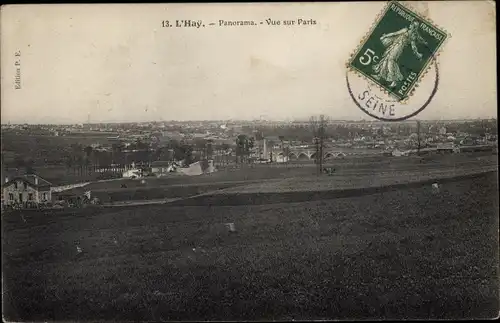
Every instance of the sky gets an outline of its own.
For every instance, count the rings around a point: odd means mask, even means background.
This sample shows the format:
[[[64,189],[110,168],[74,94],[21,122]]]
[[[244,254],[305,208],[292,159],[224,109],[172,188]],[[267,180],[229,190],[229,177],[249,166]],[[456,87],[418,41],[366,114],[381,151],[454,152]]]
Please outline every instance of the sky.
[[[72,123],[95,122],[129,122],[175,120],[267,119],[271,120],[304,119],[312,115],[325,114],[334,119],[371,119],[354,105],[350,98],[345,84],[346,62],[385,6],[384,2],[336,2],[332,3],[186,4],[131,4],[19,5],[3,6],[1,14],[1,123]],[[497,116],[496,79],[496,26],[495,3],[487,1],[438,1],[409,3],[418,11],[426,15],[452,35],[438,58],[441,76],[439,89],[431,104],[417,116],[423,119],[489,118]],[[194,28],[161,28],[162,20],[201,20],[206,24],[223,20],[247,20],[264,21],[269,18],[276,20],[314,19],[316,25],[286,26],[243,26]],[[15,59],[20,59],[21,89],[15,89]],[[21,51],[21,57],[15,57],[15,51]]]

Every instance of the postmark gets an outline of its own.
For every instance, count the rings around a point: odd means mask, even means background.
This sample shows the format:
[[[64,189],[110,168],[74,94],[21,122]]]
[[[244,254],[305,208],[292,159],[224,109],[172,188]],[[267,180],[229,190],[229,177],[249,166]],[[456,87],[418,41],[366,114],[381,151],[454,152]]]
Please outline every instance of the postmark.
[[[417,115],[427,107],[434,97],[439,87],[439,72],[437,63],[434,61],[428,72],[429,76],[425,78],[419,86],[419,90],[412,98],[411,102],[402,103],[388,95],[378,87],[368,82],[363,78],[359,77],[352,72],[348,70],[346,74],[346,83],[349,94],[355,105],[371,117],[383,121],[402,121]]]
[[[409,8],[396,1],[391,1],[387,5],[373,26],[349,60],[347,64],[348,70],[360,76],[383,93],[400,103],[407,103],[414,94],[415,90],[433,64],[436,64],[436,58],[450,36],[446,31]]]

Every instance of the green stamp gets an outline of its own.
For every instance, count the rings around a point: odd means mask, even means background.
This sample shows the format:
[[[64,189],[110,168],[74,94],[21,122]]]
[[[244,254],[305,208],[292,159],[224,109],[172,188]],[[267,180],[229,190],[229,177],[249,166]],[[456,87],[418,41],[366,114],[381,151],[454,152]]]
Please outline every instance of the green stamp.
[[[377,85],[383,90],[399,101],[403,101],[409,98],[412,94],[419,81],[423,76],[449,36],[445,31],[437,27],[429,21],[396,1],[390,1],[374,26],[348,63],[348,68],[360,74]]]

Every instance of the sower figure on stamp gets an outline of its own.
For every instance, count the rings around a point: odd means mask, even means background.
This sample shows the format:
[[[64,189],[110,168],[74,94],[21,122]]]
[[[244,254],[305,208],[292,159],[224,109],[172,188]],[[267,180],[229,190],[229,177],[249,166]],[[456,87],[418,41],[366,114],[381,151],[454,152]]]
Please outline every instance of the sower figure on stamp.
[[[405,47],[410,44],[413,52],[417,57],[418,59],[422,59],[422,55],[418,50],[416,45],[417,41],[426,45],[427,43],[420,35],[418,32],[419,23],[415,21],[410,24],[409,28],[404,28],[396,32],[385,34],[380,38],[381,42],[387,48],[383,54],[381,60],[372,68],[376,74],[372,76],[378,80],[381,79],[391,83],[389,87],[395,87],[397,83],[403,80],[404,78],[400,71],[398,61]]]

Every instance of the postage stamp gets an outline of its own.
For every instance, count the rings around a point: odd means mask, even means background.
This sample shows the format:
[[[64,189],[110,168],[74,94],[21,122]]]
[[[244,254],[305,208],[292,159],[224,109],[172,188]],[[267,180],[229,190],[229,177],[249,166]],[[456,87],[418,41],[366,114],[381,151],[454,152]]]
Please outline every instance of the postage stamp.
[[[429,20],[398,2],[392,0],[382,12],[371,30],[363,40],[348,62],[348,68],[375,84],[382,90],[400,102],[405,101],[412,95],[419,82],[426,73],[432,62],[450,36],[446,31],[438,27]]]

